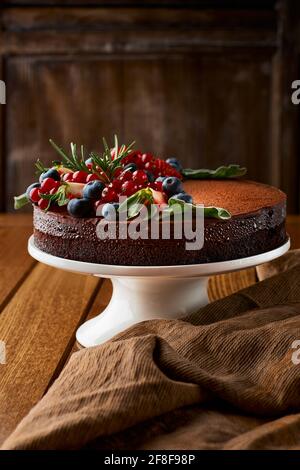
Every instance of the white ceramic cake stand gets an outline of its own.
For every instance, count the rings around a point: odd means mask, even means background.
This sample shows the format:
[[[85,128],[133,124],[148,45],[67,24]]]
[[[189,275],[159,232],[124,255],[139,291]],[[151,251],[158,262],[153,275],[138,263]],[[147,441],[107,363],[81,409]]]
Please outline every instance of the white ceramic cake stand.
[[[153,319],[177,319],[185,316],[208,303],[207,284],[209,276],[249,268],[272,260],[279,257],[288,251],[290,244],[290,240],[277,249],[251,257],[229,261],[203,264],[170,266],[133,266],[105,265],[76,261],[53,256],[46,253],[35,247],[33,235],[28,241],[28,250],[31,256],[37,260],[48,265],[68,271],[92,275],[111,279],[113,284],[113,293],[110,303],[102,313],[81,325],[76,334],[77,341],[84,347],[94,346],[103,343],[130,326],[141,321]]]

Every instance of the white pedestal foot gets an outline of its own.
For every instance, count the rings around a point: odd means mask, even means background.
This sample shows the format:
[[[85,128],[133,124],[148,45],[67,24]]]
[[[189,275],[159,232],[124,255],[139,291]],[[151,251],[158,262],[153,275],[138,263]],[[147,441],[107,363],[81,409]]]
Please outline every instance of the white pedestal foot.
[[[77,341],[84,347],[90,347],[103,343],[122,331],[134,324],[147,320],[156,319],[176,319],[181,318],[189,314],[208,303],[207,286],[208,277],[192,278],[161,278],[157,277],[153,278],[118,277],[112,277],[113,289],[113,294],[110,303],[102,313],[96,317],[86,322],[77,330],[76,337]]]

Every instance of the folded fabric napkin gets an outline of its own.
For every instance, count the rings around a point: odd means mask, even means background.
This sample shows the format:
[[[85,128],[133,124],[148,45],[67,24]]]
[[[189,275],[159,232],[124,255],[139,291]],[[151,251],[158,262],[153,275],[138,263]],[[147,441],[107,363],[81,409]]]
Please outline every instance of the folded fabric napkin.
[[[207,306],[185,319],[176,321],[156,320],[141,323],[120,334],[106,344],[74,353],[59,377],[43,398],[22,421],[3,445],[2,449],[74,449],[78,448],[131,449],[247,449],[300,448],[300,366],[295,359],[294,341],[300,340],[300,265],[296,263],[291,269]]]

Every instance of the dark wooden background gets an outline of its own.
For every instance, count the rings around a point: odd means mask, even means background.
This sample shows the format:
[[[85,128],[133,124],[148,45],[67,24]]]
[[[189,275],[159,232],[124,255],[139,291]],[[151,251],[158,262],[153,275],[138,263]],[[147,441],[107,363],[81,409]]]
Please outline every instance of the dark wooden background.
[[[299,77],[299,1],[160,1],[80,1],[2,0],[0,8],[0,78],[5,80],[7,88],[7,104],[0,106],[0,210],[12,210],[12,198],[34,180],[34,161],[39,157],[47,163],[56,157],[48,143],[49,136],[65,147],[71,141],[85,144],[88,149],[97,149],[103,135],[110,139],[115,131],[124,142],[135,139],[140,147],[163,156],[176,156],[187,166],[212,168],[224,163],[236,162],[248,167],[249,177],[281,187],[289,194],[289,212],[299,213],[298,107],[291,103],[291,82]]]

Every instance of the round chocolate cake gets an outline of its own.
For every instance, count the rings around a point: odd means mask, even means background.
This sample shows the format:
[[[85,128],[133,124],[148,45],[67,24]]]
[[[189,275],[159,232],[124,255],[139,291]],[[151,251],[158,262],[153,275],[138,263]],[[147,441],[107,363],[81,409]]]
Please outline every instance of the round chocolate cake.
[[[207,206],[221,207],[229,211],[232,217],[227,220],[204,218],[204,246],[197,250],[186,250],[186,238],[178,239],[173,238],[167,239],[108,239],[100,240],[95,231],[100,218],[94,217],[78,218],[70,216],[65,207],[51,209],[46,212],[38,206],[34,206],[34,238],[36,246],[47,253],[60,257],[81,261],[104,264],[145,266],[150,265],[178,265],[217,262],[248,257],[272,250],[284,244],[287,239],[285,227],[286,207],[286,195],[277,188],[245,180],[187,180],[183,183],[184,191],[192,196],[194,204],[203,204]]]

